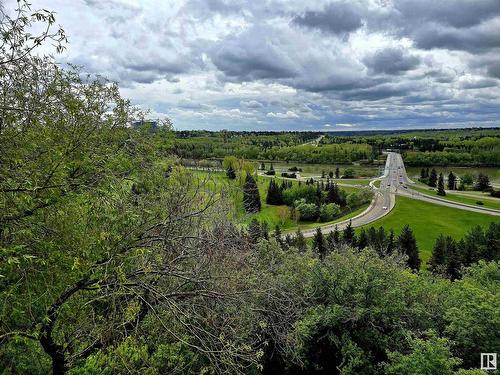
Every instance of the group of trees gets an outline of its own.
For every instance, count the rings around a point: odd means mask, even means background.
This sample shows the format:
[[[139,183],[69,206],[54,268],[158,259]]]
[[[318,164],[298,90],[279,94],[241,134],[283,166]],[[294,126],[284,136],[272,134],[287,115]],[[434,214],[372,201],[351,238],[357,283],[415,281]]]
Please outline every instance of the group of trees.
[[[326,183],[317,181],[312,183],[308,180],[305,184],[300,183],[294,184],[290,182],[282,181],[280,187],[273,178],[269,184],[266,200],[267,203],[273,205],[280,205],[285,204],[293,208],[294,212],[300,220],[311,221],[318,220],[324,222],[333,220],[346,210],[351,210],[370,202],[373,196],[373,192],[369,189],[363,189],[346,195],[344,190],[340,189],[336,183],[328,179]]]
[[[468,232],[465,237],[457,241],[450,236],[440,235],[437,239],[435,243],[429,265],[430,269],[435,273],[449,278],[454,280],[460,277],[463,269],[481,260],[492,261],[496,261],[500,260],[500,224],[493,221],[485,231],[479,226],[475,227]]]
[[[439,173],[439,177],[435,168],[432,168],[429,173],[429,168],[422,168],[419,177],[419,181],[424,183],[431,187],[437,187],[438,191],[438,195],[446,195],[445,190],[445,185],[448,190],[466,190],[472,188],[477,191],[491,191],[493,190],[490,184],[489,177],[483,173],[479,173],[475,179],[471,174],[466,173],[460,177],[460,178],[451,171],[448,173],[446,184],[445,182],[443,173]],[[457,187],[457,182],[458,178],[461,181]]]

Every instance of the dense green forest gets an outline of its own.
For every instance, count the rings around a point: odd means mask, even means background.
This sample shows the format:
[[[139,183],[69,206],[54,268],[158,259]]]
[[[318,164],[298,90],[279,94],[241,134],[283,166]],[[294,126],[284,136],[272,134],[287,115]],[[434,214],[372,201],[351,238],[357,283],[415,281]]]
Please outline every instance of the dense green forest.
[[[319,137],[317,133],[295,132],[291,133],[287,132],[270,134],[269,133],[229,132],[211,133],[207,136],[204,132],[176,132],[162,144],[162,148],[169,154],[176,155],[182,158],[194,159],[221,158],[228,156],[233,156],[246,159],[275,160],[317,163],[348,163],[360,160],[372,158],[372,147],[366,144],[355,144],[347,143],[331,145],[318,146],[306,143]]]
[[[38,57],[36,46],[43,44],[64,48],[65,33],[56,27],[54,14],[45,10],[33,12],[21,1],[19,15],[14,20],[5,15],[0,22],[3,42],[0,48],[0,374],[422,374],[482,374],[477,369],[480,352],[500,352],[498,327],[500,262],[484,257],[474,258],[452,283],[447,275],[419,272],[415,257],[415,242],[408,227],[390,251],[356,247],[352,227],[334,240],[317,237],[312,249],[299,240],[285,241],[280,237],[227,220],[233,207],[228,192],[209,175],[198,175],[178,165],[178,160],[165,146],[173,136],[167,121],[156,132],[129,126],[142,115],[120,96],[117,86],[98,77],[87,77],[75,68],[62,69],[51,57]],[[372,149],[362,144],[338,149],[339,156]],[[484,234],[492,254],[498,254],[498,238]],[[48,30],[29,35],[28,30]]]
[[[398,132],[394,134],[387,133],[366,135],[365,134],[355,135],[351,134],[342,136],[331,134],[326,135],[321,141],[322,144],[336,144],[344,142],[349,142],[372,145],[376,150],[395,149],[401,151],[404,155],[405,163],[410,166],[454,165],[473,166],[500,166],[500,131],[497,127],[493,129],[467,129],[445,130],[412,131]]]

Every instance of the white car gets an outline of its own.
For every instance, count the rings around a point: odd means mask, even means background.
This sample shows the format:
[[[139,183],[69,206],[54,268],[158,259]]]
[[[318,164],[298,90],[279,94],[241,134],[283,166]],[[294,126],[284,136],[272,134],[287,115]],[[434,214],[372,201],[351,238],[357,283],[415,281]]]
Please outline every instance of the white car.
[[[387,210],[387,206],[383,206],[383,209],[386,210]]]

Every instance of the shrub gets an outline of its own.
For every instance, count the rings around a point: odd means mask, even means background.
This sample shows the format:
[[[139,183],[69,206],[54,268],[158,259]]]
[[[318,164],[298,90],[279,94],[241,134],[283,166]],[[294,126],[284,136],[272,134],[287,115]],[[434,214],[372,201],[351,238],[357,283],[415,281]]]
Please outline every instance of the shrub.
[[[306,203],[305,199],[302,199],[298,200],[294,203],[296,211],[298,212],[300,216],[299,215],[300,220],[312,221],[317,219],[318,217],[318,208],[315,204],[311,203]]]
[[[485,204],[481,201],[477,201],[476,204],[479,205],[483,205]]]
[[[321,205],[320,210],[320,221],[324,222],[333,220],[340,212],[341,211],[340,206],[334,203],[328,203],[330,204],[325,204]]]

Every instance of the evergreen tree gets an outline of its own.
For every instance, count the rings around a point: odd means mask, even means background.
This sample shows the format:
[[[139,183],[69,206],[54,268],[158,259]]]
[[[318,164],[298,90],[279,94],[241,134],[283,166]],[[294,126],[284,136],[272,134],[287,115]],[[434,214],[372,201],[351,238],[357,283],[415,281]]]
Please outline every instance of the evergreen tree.
[[[426,168],[426,173],[425,177],[428,178],[429,178],[430,174],[429,172],[429,168]]]
[[[270,205],[282,205],[283,203],[283,194],[282,196],[283,184],[281,188],[277,185],[274,179],[271,179],[269,185],[266,199],[266,203]]]
[[[251,243],[256,244],[262,237],[261,226],[259,222],[254,218],[250,223],[248,229],[248,236]]]
[[[287,234],[285,238],[285,243],[287,244],[287,248],[288,247],[294,246],[294,241],[290,234]]]
[[[265,165],[264,161],[263,163],[262,161],[261,164],[260,169],[262,170],[266,170]]]
[[[231,165],[227,168],[226,173],[227,177],[230,179],[236,179],[236,173],[232,166]]]
[[[315,198],[315,202],[316,206],[320,207],[322,202],[322,191],[320,187],[319,182],[316,187]]]
[[[332,182],[329,187],[326,198],[326,203],[335,203],[341,205],[342,200],[339,193],[338,185],[334,182]]]
[[[334,174],[334,172],[332,171],[329,172],[329,177],[332,178],[333,178]]]
[[[344,228],[343,233],[343,241],[347,244],[351,246],[355,246],[355,234],[354,229],[352,226],[352,220],[349,220],[349,221],[348,225]]]
[[[375,248],[377,252],[380,256],[383,256],[385,252],[385,248],[386,236],[385,231],[383,227],[379,227],[378,231],[377,232],[377,239]]]
[[[264,220],[261,224],[261,235],[263,239],[268,240],[269,240],[269,227],[267,222],[265,221]]]
[[[395,247],[396,247],[394,230],[391,227],[387,241],[386,252],[387,255],[391,255],[394,251]]]
[[[324,239],[321,229],[322,228],[317,228],[315,234],[313,238],[313,243],[312,247],[314,251],[319,255],[320,260],[324,260],[325,256],[326,258],[327,250],[326,245]]]
[[[338,166],[335,170],[335,178],[338,179],[340,178],[340,172]]]
[[[428,184],[428,186],[432,187],[436,187],[437,181],[437,173],[435,169],[433,168],[432,168],[429,179]]]
[[[272,162],[270,165],[269,171],[274,171],[274,168]]]
[[[361,228],[361,230],[359,234],[358,241],[357,243],[358,249],[362,250],[368,246],[368,237],[366,232],[364,228]]]
[[[432,272],[436,274],[442,274],[445,268],[447,260],[446,247],[446,239],[441,233],[436,240],[432,253],[431,258],[429,261],[429,267]]]
[[[372,226],[368,229],[367,236],[368,245],[375,248],[377,243],[377,234],[376,229]]]
[[[437,194],[441,196],[445,196],[446,194],[445,190],[444,189],[444,179],[442,173],[439,174],[438,185],[438,189]]]
[[[323,169],[322,171],[321,177],[323,180],[326,176],[326,173]]]
[[[446,239],[446,256],[447,258],[446,265],[447,263],[446,272],[449,279],[454,280],[461,278],[461,263],[457,248],[456,243],[454,239],[448,236]]]
[[[426,178],[425,173],[425,168],[422,168],[420,173],[420,177],[421,179],[425,179]]]
[[[411,229],[408,224],[403,227],[403,228],[401,233],[398,238],[398,248],[401,253],[405,254],[408,258],[407,263],[410,268],[418,272],[420,265],[421,261],[419,255],[418,249],[415,238]]]
[[[276,225],[273,235],[276,240],[281,247],[284,248],[286,243],[283,239],[283,237],[280,226],[278,225]]]
[[[300,228],[298,228],[294,239],[294,246],[302,253],[306,252],[307,250],[307,245],[306,240]]]
[[[448,190],[455,190],[456,181],[456,177],[451,170],[448,176],[447,187],[448,185]]]
[[[500,223],[491,222],[488,228],[485,233],[485,244],[483,253],[481,254],[483,259],[490,261],[496,261],[500,260]]]
[[[476,183],[474,187],[475,190],[480,191],[485,191],[491,189],[491,188],[488,176],[481,173],[480,173],[477,178]]]
[[[331,252],[336,251],[338,243],[337,242],[335,239],[335,233],[336,232],[332,231],[327,235],[326,241],[326,245],[329,252]]]
[[[341,241],[340,237],[340,233],[338,229],[338,225],[335,225],[334,231],[333,234],[333,239],[335,242],[336,246],[338,246],[339,245]]]
[[[260,195],[257,184],[254,178],[249,174],[247,174],[245,182],[243,188],[243,202],[246,212],[252,213],[260,211],[261,207]]]

